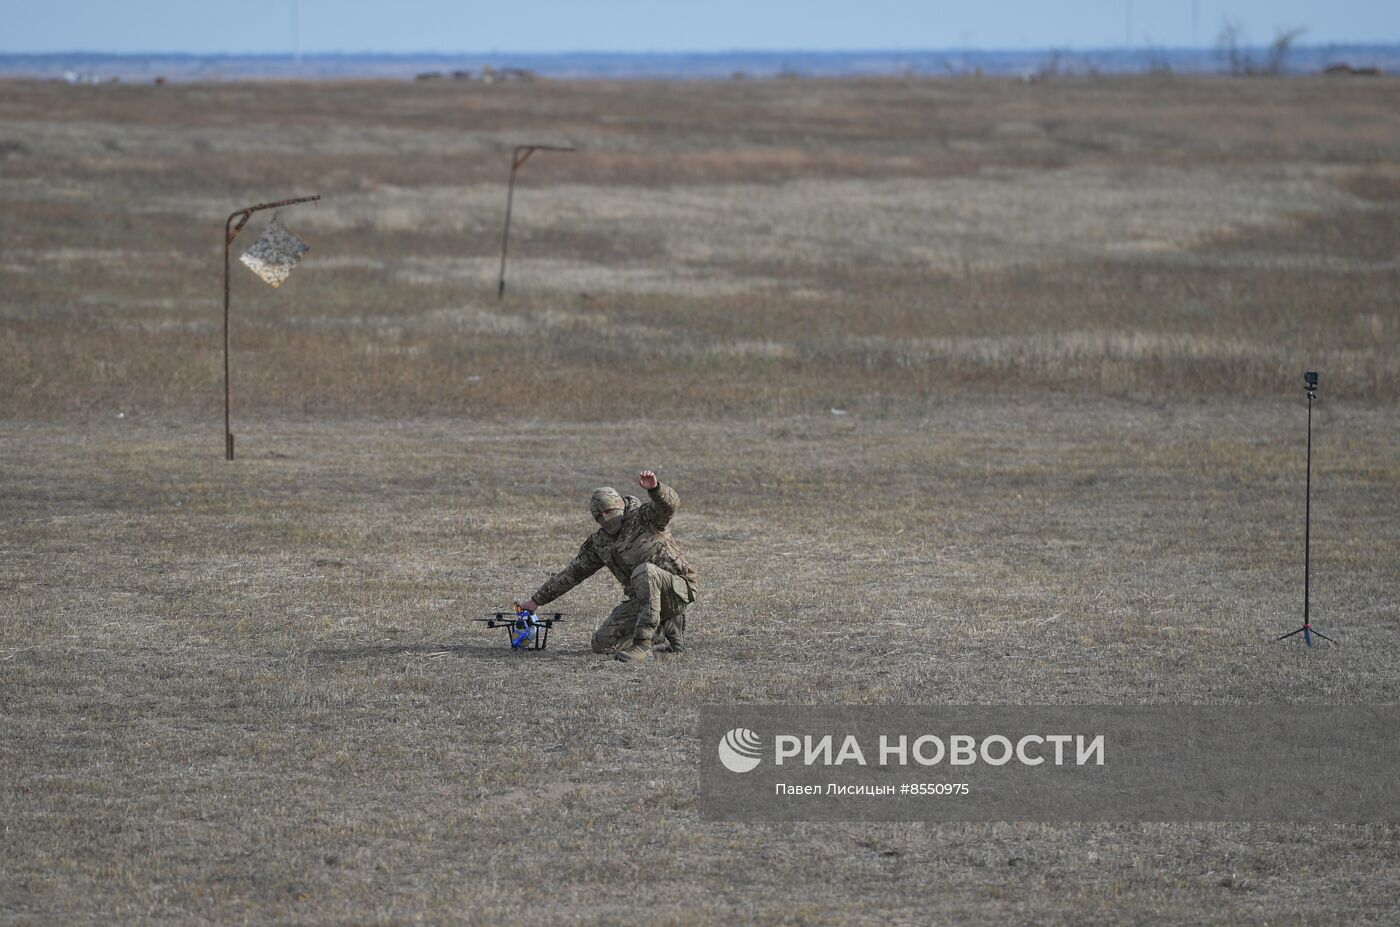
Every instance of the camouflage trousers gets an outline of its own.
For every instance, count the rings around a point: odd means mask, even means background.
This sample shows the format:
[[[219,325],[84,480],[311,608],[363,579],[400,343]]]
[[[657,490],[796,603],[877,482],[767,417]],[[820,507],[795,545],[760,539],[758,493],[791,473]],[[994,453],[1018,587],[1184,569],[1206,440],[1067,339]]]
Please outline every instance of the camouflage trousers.
[[[594,653],[607,653],[636,640],[658,644],[667,639],[678,650],[685,630],[685,609],[695,596],[686,579],[652,564],[641,564],[632,573],[628,595],[596,630],[591,644]]]

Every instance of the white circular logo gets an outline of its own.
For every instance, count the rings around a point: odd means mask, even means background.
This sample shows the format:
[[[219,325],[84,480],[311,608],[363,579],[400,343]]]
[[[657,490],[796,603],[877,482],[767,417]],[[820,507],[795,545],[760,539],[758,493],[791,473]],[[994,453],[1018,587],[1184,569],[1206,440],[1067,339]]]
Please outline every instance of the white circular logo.
[[[720,741],[718,747],[719,758],[724,767],[733,773],[743,773],[753,770],[760,762],[761,738],[754,732],[745,728],[737,728],[729,731]]]

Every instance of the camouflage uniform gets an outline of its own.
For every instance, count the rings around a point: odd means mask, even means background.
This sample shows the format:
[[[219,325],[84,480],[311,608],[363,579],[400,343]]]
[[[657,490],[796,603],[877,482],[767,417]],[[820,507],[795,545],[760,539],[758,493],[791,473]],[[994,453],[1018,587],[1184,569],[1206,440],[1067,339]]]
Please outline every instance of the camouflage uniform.
[[[657,487],[648,491],[649,501],[643,502],[632,496],[624,497],[621,525],[614,535],[600,527],[584,542],[571,563],[544,583],[532,598],[539,607],[556,599],[605,566],[622,585],[627,595],[598,628],[592,642],[594,652],[605,653],[634,642],[659,643],[664,636],[674,650],[682,649],[686,606],[694,600],[697,589],[697,574],[687,563],[666,527],[680,503],[675,490],[659,482]]]

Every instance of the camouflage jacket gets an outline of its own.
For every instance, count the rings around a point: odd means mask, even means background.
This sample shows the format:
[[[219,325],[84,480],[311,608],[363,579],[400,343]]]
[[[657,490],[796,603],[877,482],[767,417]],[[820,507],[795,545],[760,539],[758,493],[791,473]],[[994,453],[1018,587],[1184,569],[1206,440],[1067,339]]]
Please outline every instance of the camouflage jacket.
[[[603,567],[607,567],[631,598],[631,575],[634,568],[650,562],[686,580],[693,600],[698,576],[686,561],[666,527],[680,504],[676,491],[659,483],[656,489],[648,490],[649,500],[645,503],[632,496],[624,497],[623,523],[614,537],[600,528],[585,540],[571,563],[544,583],[532,598],[540,606],[560,597]]]

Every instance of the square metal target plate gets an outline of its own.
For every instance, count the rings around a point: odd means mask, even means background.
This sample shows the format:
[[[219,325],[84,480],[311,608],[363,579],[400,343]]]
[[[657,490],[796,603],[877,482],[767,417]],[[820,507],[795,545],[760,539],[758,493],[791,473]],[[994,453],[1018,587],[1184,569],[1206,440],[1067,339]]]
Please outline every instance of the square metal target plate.
[[[240,258],[241,262],[272,287],[279,287],[309,248],[305,242],[281,225],[275,215],[260,237]]]

